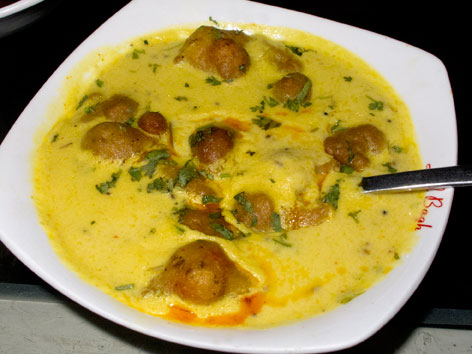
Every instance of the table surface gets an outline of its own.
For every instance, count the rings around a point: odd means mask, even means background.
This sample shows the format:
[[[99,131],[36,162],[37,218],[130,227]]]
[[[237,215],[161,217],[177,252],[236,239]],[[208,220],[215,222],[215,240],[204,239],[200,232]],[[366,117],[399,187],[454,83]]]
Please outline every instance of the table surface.
[[[344,4],[336,2],[278,1],[261,1],[262,2],[304,12],[373,31],[408,43],[434,54],[444,63],[448,71],[455,100],[459,141],[459,165],[471,164],[467,139],[472,106],[468,101],[470,74],[469,57],[463,53],[470,42],[468,35],[468,13],[465,7],[444,6],[414,7],[395,2],[386,8],[354,2]],[[47,79],[75,48],[106,20],[129,1],[124,0],[104,1],[80,0],[49,0],[42,5],[45,15],[27,27],[0,38],[0,66],[2,80],[0,112],[0,142],[4,138],[19,115]],[[472,238],[466,222],[468,215],[467,205],[472,198],[472,189],[460,188],[456,190],[449,223],[437,255],[423,282],[394,320],[424,326],[424,319],[439,308],[450,311],[440,318],[448,319],[433,325],[472,329],[470,314],[472,309],[472,292],[470,288],[470,258]],[[0,283],[33,284],[50,292],[54,292],[23,265],[0,244]],[[450,310],[465,310],[466,321],[454,321],[455,313]]]

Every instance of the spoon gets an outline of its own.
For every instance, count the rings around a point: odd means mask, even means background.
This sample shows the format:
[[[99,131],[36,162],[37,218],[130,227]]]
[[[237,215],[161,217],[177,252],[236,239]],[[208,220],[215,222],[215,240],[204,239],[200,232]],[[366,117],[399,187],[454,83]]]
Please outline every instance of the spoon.
[[[388,191],[403,191],[424,190],[445,187],[453,187],[472,186],[472,165],[467,165],[463,166],[455,166],[439,168],[435,168],[388,174],[368,177],[364,177],[360,184],[365,193]]]

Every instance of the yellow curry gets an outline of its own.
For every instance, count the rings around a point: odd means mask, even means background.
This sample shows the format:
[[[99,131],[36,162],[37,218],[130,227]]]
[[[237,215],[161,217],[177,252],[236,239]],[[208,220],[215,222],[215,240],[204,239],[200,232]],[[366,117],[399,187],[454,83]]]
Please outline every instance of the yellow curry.
[[[422,168],[409,111],[392,87],[364,61],[337,45],[313,35],[295,30],[250,24],[224,27],[213,25],[173,28],[135,39],[114,50],[104,49],[93,57],[107,63],[91,74],[82,67],[67,77],[74,85],[66,86],[59,120],[42,140],[34,159],[34,196],[41,222],[61,259],[80,276],[109,295],[145,313],[195,325],[263,328],[310,317],[329,311],[359,296],[396,266],[415,243],[415,226],[422,208],[422,193],[384,194],[363,194],[359,184],[363,176]]]

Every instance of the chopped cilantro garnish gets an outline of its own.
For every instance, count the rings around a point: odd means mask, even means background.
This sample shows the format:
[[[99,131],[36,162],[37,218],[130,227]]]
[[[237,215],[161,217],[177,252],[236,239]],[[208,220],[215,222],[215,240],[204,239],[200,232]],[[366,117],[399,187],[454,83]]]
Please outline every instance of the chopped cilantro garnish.
[[[288,237],[286,233],[285,232],[281,234],[277,237],[275,237],[274,236],[273,241],[283,246],[288,247],[292,247],[292,244],[288,242],[287,241]]]
[[[51,143],[52,143],[56,142],[59,136],[59,135],[57,132],[56,135],[55,133],[51,139]]]
[[[340,120],[338,120],[330,129],[332,133],[334,133],[339,130],[341,130],[340,125],[342,121]]]
[[[369,96],[366,96],[368,99],[372,101],[368,106],[370,110],[374,110],[383,111],[384,107],[384,103],[382,101],[378,101]]]
[[[218,22],[211,17],[213,16],[209,16],[209,21],[213,23],[217,26],[219,26]]]
[[[149,62],[148,67],[152,68],[153,73],[156,73],[157,68],[161,65],[154,63],[150,63]]]
[[[133,289],[134,288],[134,284],[126,284],[118,286],[117,287],[116,285],[115,290],[120,291]]]
[[[258,115],[257,118],[253,119],[252,118],[252,122],[261,128],[261,129],[266,130],[279,127],[281,126],[281,123],[271,119],[272,118],[265,117],[261,115]]]
[[[132,181],[138,181],[142,178],[142,174],[144,174],[150,178],[151,178],[158,164],[162,160],[167,160],[170,158],[170,154],[165,150],[153,150],[146,155],[145,159],[147,160],[147,164],[139,167],[131,167],[128,172],[131,176]]]
[[[205,178],[210,180],[214,180],[214,178],[213,174],[207,172],[202,170],[198,171],[201,176]]]
[[[98,87],[102,87],[104,83],[102,80],[99,79],[98,78],[95,82]]]
[[[352,166],[344,164],[343,163],[340,167],[340,171],[341,173],[352,174],[354,172],[354,168]]]
[[[77,111],[84,103],[88,98],[88,95],[84,95],[79,102],[76,108]]]
[[[225,227],[224,225],[216,223],[211,223],[210,226],[216,231],[222,235],[225,239],[229,240],[233,240],[234,238],[233,232]]]
[[[389,162],[382,164],[382,166],[387,167],[389,173],[396,173],[397,171],[397,169],[392,166],[390,162]]]
[[[176,100],[179,101],[188,101],[188,98],[184,96],[177,96],[173,98]]]
[[[194,147],[201,141],[205,140],[205,134],[209,133],[210,135],[211,133],[212,126],[206,126],[201,128],[200,128],[193,134],[189,137],[189,143],[190,147]]]
[[[205,82],[210,84],[214,86],[221,85],[222,82],[215,78],[214,76],[211,76],[206,78]]]
[[[212,219],[217,219],[221,217],[222,217],[222,216],[221,212],[212,212],[214,213],[210,213],[209,216]]]
[[[207,204],[218,203],[224,198],[214,196],[212,195],[204,195],[202,198],[202,204],[206,205]]]
[[[283,229],[281,223],[280,215],[277,213],[273,212],[271,216],[271,220],[270,225],[275,232],[281,232]]]
[[[350,76],[345,76],[344,79],[346,82],[351,82],[352,81],[352,77]]]
[[[302,48],[303,47],[292,46],[286,45],[286,48],[290,50],[293,53],[298,56],[302,56],[304,54],[302,53],[308,52],[313,50]]]
[[[358,210],[350,212],[348,214],[349,217],[353,218],[353,220],[357,223],[359,223],[359,220],[358,215],[361,211],[362,210]]]
[[[140,50],[139,50],[135,48],[132,53],[131,55],[132,59],[138,59],[140,54],[145,54],[145,50],[144,49]]]
[[[334,209],[338,209],[338,203],[340,194],[340,190],[339,183],[334,184],[336,185],[331,186],[327,193],[323,196],[322,201],[323,202],[331,205]]]
[[[116,172],[111,175],[111,180],[101,183],[95,186],[98,191],[102,194],[109,194],[109,189],[115,187],[116,183],[118,179],[121,174],[121,170]]]
[[[171,183],[169,184],[168,181],[164,180],[162,177],[158,177],[148,184],[147,188],[147,192],[150,193],[154,191],[159,191],[165,193],[169,192],[173,189],[173,181],[174,180],[170,179]]]
[[[245,192],[241,192],[234,196],[234,198],[238,203],[238,204],[242,206],[245,211],[249,213],[253,213],[254,211],[252,203],[248,200],[247,200],[245,196],[244,197]]]
[[[268,96],[270,97],[263,96],[263,99],[261,100],[259,105],[254,106],[250,107],[250,109],[252,112],[256,112],[263,113],[265,109],[266,105],[266,104],[270,107],[274,107],[278,105],[279,103],[275,98]]]
[[[299,111],[300,107],[306,107],[311,105],[311,103],[309,102],[303,102],[307,96],[310,89],[312,85],[312,83],[310,79],[308,79],[301,90],[300,91],[294,99],[289,99],[285,102],[284,107],[295,112]]]
[[[177,231],[181,234],[183,234],[185,231],[186,230],[178,225],[174,225]]]
[[[95,106],[89,106],[84,109],[84,110],[86,114],[91,114],[95,112],[96,110]]]
[[[403,148],[402,148],[398,146],[392,146],[392,150],[397,153],[399,153],[403,152]]]
[[[200,176],[200,175],[197,169],[193,163],[191,159],[185,163],[185,164],[183,168],[179,171],[177,179],[177,183],[182,187],[185,187],[192,179],[197,178]]]

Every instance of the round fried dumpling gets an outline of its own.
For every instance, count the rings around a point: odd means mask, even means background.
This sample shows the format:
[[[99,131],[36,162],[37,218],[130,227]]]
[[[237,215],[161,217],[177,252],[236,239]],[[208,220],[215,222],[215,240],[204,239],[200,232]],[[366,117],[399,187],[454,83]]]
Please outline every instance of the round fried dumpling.
[[[274,44],[267,42],[266,41],[267,49],[264,54],[264,58],[265,58],[272,64],[281,72],[297,72],[303,70],[303,65],[301,61],[284,46],[277,46]]]
[[[200,128],[190,137],[189,142],[193,153],[199,160],[202,164],[211,164],[216,162],[222,158],[233,149],[234,144],[233,141],[233,134],[229,131],[225,129],[211,126],[211,127]]]
[[[177,249],[171,257],[161,273],[151,280],[144,293],[155,292],[162,292],[179,296],[182,300],[197,304],[210,304],[220,299],[229,292],[240,293],[246,293],[251,285],[251,276],[247,273],[236,266],[228,257],[218,243],[204,240],[198,240]]]
[[[168,124],[166,119],[161,113],[157,112],[150,112],[148,111],[141,116],[138,121],[138,125],[141,129],[150,134],[155,135],[159,135],[165,133],[168,129]]]
[[[382,131],[370,124],[359,125],[359,126],[343,130],[325,139],[324,143],[325,151],[342,164],[349,165],[357,171],[361,171],[369,165],[370,161],[366,154],[378,154],[386,147],[386,138]]]
[[[273,85],[273,93],[275,98],[279,101],[284,103],[290,100],[294,101],[295,99],[301,103],[310,97],[312,84],[310,79],[306,76],[298,72],[288,74],[278,81]]]
[[[107,100],[101,103],[100,108],[103,112],[103,114],[109,121],[124,123],[133,118],[138,108],[138,103],[132,99],[126,96],[122,95],[115,95]]]
[[[175,62],[186,61],[196,68],[211,73],[217,73],[225,80],[231,80],[243,76],[249,68],[250,64],[250,58],[243,46],[248,37],[243,33],[239,31],[233,31],[223,30],[209,26],[201,26],[189,36],[174,60]]]
[[[89,150],[96,155],[108,159],[119,159],[124,160],[136,154],[143,152],[153,144],[153,140],[147,136],[138,129],[132,127],[127,124],[112,122],[103,122],[91,128],[83,137],[81,145],[82,149]]]
[[[182,211],[181,223],[193,230],[195,230],[211,236],[221,237],[230,240],[240,237],[238,230],[232,225],[225,221],[224,217],[221,214],[221,209],[209,210],[188,209]]]
[[[235,216],[238,221],[244,223],[247,227],[256,229],[256,230],[264,232],[271,230],[271,226],[272,216],[274,212],[274,206],[272,200],[269,196],[262,192],[252,193],[241,192],[234,197],[236,201],[235,206]]]

